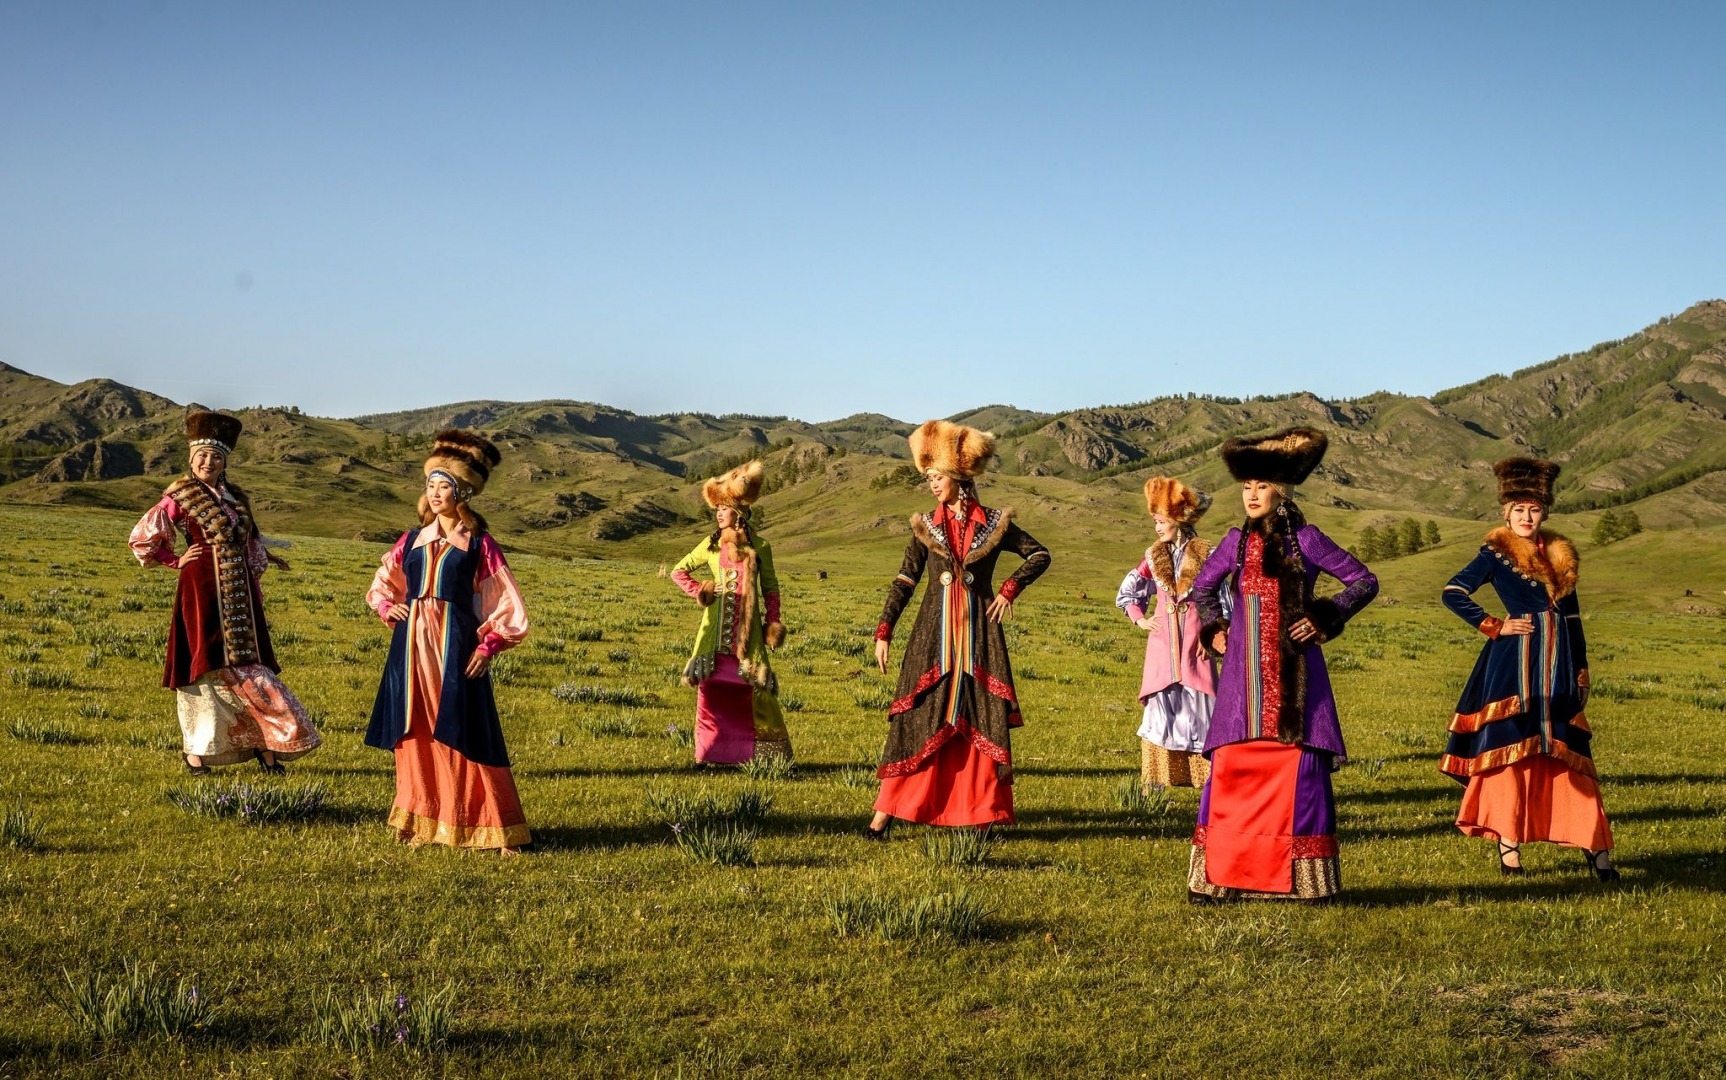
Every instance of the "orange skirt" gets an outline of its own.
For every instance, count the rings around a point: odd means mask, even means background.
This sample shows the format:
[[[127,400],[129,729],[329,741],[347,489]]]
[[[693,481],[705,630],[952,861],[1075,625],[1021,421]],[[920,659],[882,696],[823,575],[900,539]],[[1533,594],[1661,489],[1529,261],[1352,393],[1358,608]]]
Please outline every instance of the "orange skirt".
[[[1512,845],[1532,841],[1545,841],[1597,851],[1612,848],[1613,842],[1596,779],[1571,769],[1552,757],[1537,754],[1471,777],[1462,800],[1456,826],[1467,835],[1499,839]]]
[[[994,761],[980,752],[971,741],[968,728],[962,728],[914,773],[884,779],[873,809],[913,823],[943,826],[976,826],[1014,822],[1012,786],[1000,780]]]

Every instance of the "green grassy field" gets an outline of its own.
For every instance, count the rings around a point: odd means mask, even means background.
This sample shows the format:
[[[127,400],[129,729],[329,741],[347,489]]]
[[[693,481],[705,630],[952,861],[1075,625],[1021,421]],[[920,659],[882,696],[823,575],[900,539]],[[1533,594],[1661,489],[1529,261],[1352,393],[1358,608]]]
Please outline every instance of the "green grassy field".
[[[512,556],[535,626],[527,643],[498,662],[498,696],[535,847],[520,859],[396,847],[383,823],[394,791],[391,758],[360,743],[384,653],[385,633],[360,599],[382,547],[335,540],[300,541],[293,572],[264,579],[285,680],[316,714],[327,743],[286,780],[327,784],[331,801],[307,823],[253,826],[188,815],[163,795],[183,784],[172,695],[157,685],[173,574],[136,569],[124,545],[129,516],[68,509],[1,508],[0,539],[10,557],[0,605],[0,811],[22,808],[42,829],[33,851],[0,846],[0,1076],[642,1076],[1694,1076],[1726,1073],[1723,812],[1726,808],[1726,620],[1678,611],[1684,588],[1720,600],[1718,532],[1650,533],[1585,556],[1582,588],[1596,689],[1590,712],[1623,884],[1597,885],[1574,852],[1531,848],[1525,879],[1500,878],[1488,843],[1463,839],[1450,824],[1461,789],[1434,771],[1446,721],[1480,639],[1436,605],[1437,591],[1477,542],[1457,525],[1439,550],[1384,564],[1385,598],[1329,649],[1353,761],[1336,777],[1346,896],[1338,906],[1188,907],[1183,883],[1196,793],[1179,791],[1164,808],[1122,810],[1116,792],[1137,767],[1135,694],[1143,639],[1112,607],[1113,589],[1145,538],[1064,560],[1022,599],[1010,634],[1027,724],[1016,736],[1018,826],[1000,832],[978,869],[941,864],[916,828],[877,846],[862,841],[890,686],[863,659],[901,537],[851,551],[788,551],[780,561],[792,638],[777,660],[799,765],[791,779],[697,772],[672,728],[690,728],[694,694],[676,683],[697,613],[653,565]],[[128,960],[191,979],[221,1010],[211,1025],[183,1037],[85,1038],[55,1003],[66,974],[118,973]],[[418,995],[455,983],[455,1028],[441,1050],[332,1050],[310,1035],[318,1001],[386,991]],[[647,797],[751,790],[773,797],[749,867],[717,867],[684,855]],[[865,897],[905,901],[958,894],[988,909],[978,938],[887,939],[835,933],[832,905]],[[638,691],[638,706],[567,705],[551,692],[562,683]],[[270,784],[251,768],[223,774]]]

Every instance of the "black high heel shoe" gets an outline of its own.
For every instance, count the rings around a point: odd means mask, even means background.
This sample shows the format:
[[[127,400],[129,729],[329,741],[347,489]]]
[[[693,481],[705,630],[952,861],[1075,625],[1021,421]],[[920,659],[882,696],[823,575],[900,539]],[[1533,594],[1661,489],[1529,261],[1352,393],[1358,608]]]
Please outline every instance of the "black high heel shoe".
[[[286,771],[285,765],[278,761],[272,762],[265,759],[264,752],[260,749],[254,749],[254,758],[261,770],[270,775],[285,775]]]
[[[183,754],[183,762],[188,772],[194,776],[200,776],[209,775],[212,770],[210,766],[203,764],[193,765],[189,756]]]
[[[886,839],[890,827],[890,823],[877,829],[871,825],[867,825],[863,831],[863,838],[867,841],[880,842]]]
[[[1499,868],[1502,875],[1507,876],[1522,875],[1525,869],[1519,863],[1515,865],[1506,862],[1506,856],[1519,855],[1520,848],[1519,844],[1507,844],[1500,840],[1498,842]]]
[[[1586,863],[1600,882],[1614,882],[1620,880],[1621,875],[1617,869],[1609,865],[1603,867],[1597,860],[1602,856],[1607,855],[1609,849],[1594,851],[1587,849],[1583,849]]]

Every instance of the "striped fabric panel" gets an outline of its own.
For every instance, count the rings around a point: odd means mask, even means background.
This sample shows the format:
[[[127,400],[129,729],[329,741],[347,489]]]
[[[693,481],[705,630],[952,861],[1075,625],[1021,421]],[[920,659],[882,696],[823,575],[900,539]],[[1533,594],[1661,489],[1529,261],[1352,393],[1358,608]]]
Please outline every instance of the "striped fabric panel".
[[[1260,660],[1260,627],[1262,600],[1258,595],[1249,594],[1245,596],[1247,637],[1245,644],[1248,736],[1255,739],[1263,736],[1263,699],[1262,670]]]

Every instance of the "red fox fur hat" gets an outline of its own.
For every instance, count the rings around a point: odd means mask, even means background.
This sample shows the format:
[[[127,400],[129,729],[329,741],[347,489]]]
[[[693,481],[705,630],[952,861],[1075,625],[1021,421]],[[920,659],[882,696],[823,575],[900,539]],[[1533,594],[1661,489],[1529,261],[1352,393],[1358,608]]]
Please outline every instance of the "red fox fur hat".
[[[485,487],[492,469],[501,462],[501,455],[491,441],[476,433],[457,429],[446,429],[436,434],[432,452],[424,464],[424,472],[428,477],[435,471],[441,471],[454,477],[458,482],[458,499],[464,503],[481,492]]]
[[[703,486],[702,497],[708,506],[715,509],[722,505],[744,510],[753,505],[760,496],[764,475],[764,467],[760,461],[750,461],[719,476],[707,480]]]
[[[1222,445],[1221,454],[1232,476],[1238,481],[1258,480],[1284,487],[1293,487],[1303,482],[1322,460],[1328,448],[1328,439],[1323,433],[1313,428],[1301,426],[1286,429],[1267,436],[1251,439],[1231,438]]]
[[[973,479],[983,474],[995,452],[995,438],[992,434],[942,420],[929,420],[910,433],[908,439],[914,463],[920,472],[934,471],[956,479]]]
[[[1500,503],[1534,502],[1550,510],[1553,503],[1553,487],[1562,467],[1551,461],[1525,457],[1510,457],[1497,462],[1493,467],[1498,480]]]
[[[1174,478],[1153,475],[1144,486],[1147,509],[1150,515],[1163,517],[1183,526],[1192,526],[1207,512],[1212,502],[1211,496],[1196,491]]]
[[[192,449],[204,446],[210,446],[220,451],[225,458],[232,454],[242,430],[242,423],[238,418],[213,411],[198,409],[186,414],[185,421],[188,440]]]

